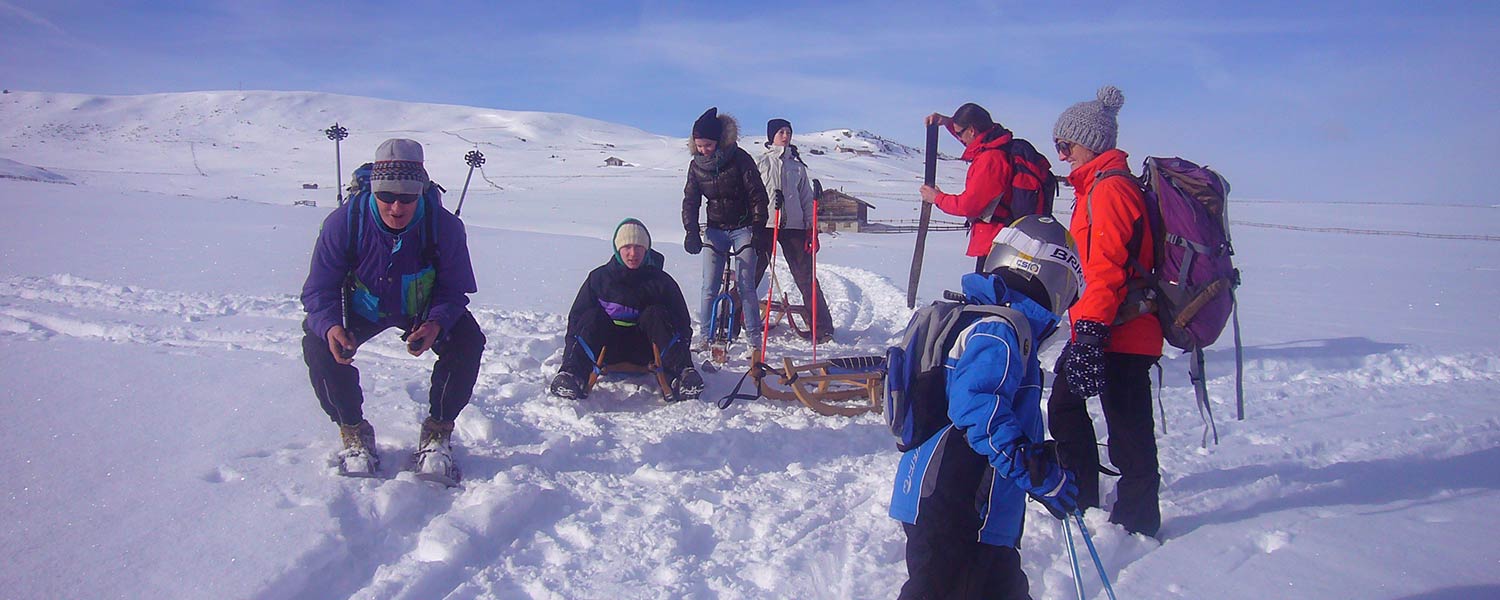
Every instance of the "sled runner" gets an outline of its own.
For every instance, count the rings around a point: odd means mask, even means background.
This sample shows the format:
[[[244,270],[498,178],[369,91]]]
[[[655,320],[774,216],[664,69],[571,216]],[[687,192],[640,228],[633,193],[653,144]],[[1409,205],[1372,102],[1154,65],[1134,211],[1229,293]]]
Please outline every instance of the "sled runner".
[[[769,330],[778,326],[784,319],[799,337],[810,339],[812,335],[811,328],[811,312],[805,304],[792,304],[787,294],[783,291],[779,300],[773,299],[762,303],[763,312],[766,316],[766,329]],[[775,279],[773,273],[773,286],[775,286]],[[800,317],[801,323],[797,322]]]
[[[727,408],[735,399],[760,397],[789,402],[799,402],[822,416],[854,416],[883,410],[881,398],[885,373],[885,358],[878,356],[855,357],[827,359],[799,365],[784,357],[780,369],[763,362],[754,364],[746,375],[755,379],[756,395],[739,393],[739,387],[719,401],[720,409]]]

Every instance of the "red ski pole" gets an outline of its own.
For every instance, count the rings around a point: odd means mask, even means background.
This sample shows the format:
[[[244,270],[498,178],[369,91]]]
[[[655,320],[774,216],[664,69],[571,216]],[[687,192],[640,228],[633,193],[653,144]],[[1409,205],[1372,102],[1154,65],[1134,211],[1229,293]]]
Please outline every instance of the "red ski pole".
[[[773,297],[773,286],[768,286],[768,291],[763,318],[762,338],[758,360],[753,362],[765,362],[770,312],[770,307]],[[779,241],[779,233],[782,198],[780,190],[778,190],[774,219],[773,236],[771,250],[767,268],[774,269],[774,262]]]

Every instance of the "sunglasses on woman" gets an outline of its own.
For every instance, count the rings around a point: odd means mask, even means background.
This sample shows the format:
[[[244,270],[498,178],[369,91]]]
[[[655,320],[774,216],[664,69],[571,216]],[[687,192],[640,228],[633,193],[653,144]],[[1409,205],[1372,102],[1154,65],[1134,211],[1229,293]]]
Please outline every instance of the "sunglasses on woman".
[[[1073,144],[1070,142],[1062,140],[1055,140],[1055,147],[1058,153],[1065,156],[1070,153]]]

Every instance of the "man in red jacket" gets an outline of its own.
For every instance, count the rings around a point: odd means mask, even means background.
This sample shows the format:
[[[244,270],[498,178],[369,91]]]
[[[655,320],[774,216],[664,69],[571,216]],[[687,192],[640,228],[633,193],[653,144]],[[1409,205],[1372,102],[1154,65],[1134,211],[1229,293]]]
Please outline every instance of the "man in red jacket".
[[[1001,148],[1012,140],[1014,134],[993,121],[988,111],[975,103],[966,103],[958,108],[951,118],[934,112],[923,121],[925,125],[941,124],[966,147],[961,159],[971,164],[967,173],[965,189],[959,194],[949,194],[934,186],[923,185],[920,190],[924,202],[931,203],[947,214],[964,218],[971,223],[970,241],[965,255],[976,257],[975,272],[980,272],[996,235],[1011,219],[1009,212],[1013,168],[1007,154]]]
[[[1155,537],[1160,527],[1159,493],[1160,477],[1151,405],[1149,369],[1161,356],[1164,340],[1159,320],[1150,313],[1119,323],[1116,318],[1127,291],[1126,281],[1141,277],[1154,266],[1152,238],[1148,231],[1143,195],[1130,177],[1126,153],[1116,148],[1117,115],[1124,101],[1122,92],[1111,85],[1099,89],[1096,100],[1078,103],[1064,111],[1053,127],[1058,157],[1072,165],[1069,179],[1075,191],[1076,204],[1070,227],[1078,246],[1087,288],[1069,312],[1074,334],[1058,361],[1054,384],[1048,402],[1049,430],[1058,442],[1063,461],[1079,476],[1078,504],[1082,507],[1099,507],[1099,458],[1093,425],[1085,399],[1098,394],[1108,430],[1110,460],[1120,473],[1116,501],[1110,512],[1110,520],[1133,532]]]

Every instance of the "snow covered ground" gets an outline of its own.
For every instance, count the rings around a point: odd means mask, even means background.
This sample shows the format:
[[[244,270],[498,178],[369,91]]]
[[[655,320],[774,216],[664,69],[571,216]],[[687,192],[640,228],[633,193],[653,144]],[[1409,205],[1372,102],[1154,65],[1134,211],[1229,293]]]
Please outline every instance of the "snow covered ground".
[[[905,576],[901,528],[885,515],[897,454],[879,416],[831,418],[763,398],[720,411],[707,401],[663,406],[644,380],[609,381],[584,402],[560,401],[543,393],[560,357],[564,312],[587,270],[609,257],[609,232],[626,215],[644,219],[685,291],[699,288],[699,260],[681,251],[678,219],[686,140],[566,115],[413,104],[309,93],[229,92],[120,97],[14,92],[0,97],[0,202],[13,225],[0,242],[0,427],[7,451],[0,455],[0,589],[6,598],[891,598]],[[1497,206],[1420,205],[1425,197],[1364,204],[1234,198],[1246,365],[1246,421],[1232,420],[1233,348],[1225,339],[1208,353],[1221,445],[1205,448],[1182,357],[1164,358],[1163,525],[1160,542],[1130,538],[1095,512],[1087,520],[1120,598],[1335,598],[1447,600],[1500,597],[1500,323],[1493,306],[1500,283]],[[345,172],[369,158],[382,138],[407,135],[427,144],[428,165],[454,207],[466,172],[461,155],[477,146],[489,160],[473,178],[463,210],[480,285],[473,309],[490,340],[473,403],[458,420],[458,453],[467,481],[449,491],[388,468],[388,480],[339,479],[328,464],[338,438],[310,392],[299,349],[300,287],[318,225],[335,203],[332,145],[320,131],[337,120],[352,131],[343,143]],[[911,235],[845,234],[826,240],[820,271],[839,335],[820,355],[879,353],[903,328]],[[921,158],[851,130],[796,134],[815,177],[875,203],[874,219],[914,217]],[[400,465],[415,446],[432,358],[411,358],[390,333],[361,350],[366,406],[388,465]],[[1058,524],[1034,507],[1021,551],[1035,598],[1073,598],[1070,572]],[[920,296],[931,300],[970,268],[961,233],[931,235]],[[1445,234],[1451,239],[1284,229],[1280,226]],[[726,394],[739,375],[710,374],[706,399]],[[941,165],[940,185],[961,187],[963,164]],[[807,345],[781,337],[773,353],[806,358]],[[744,132],[760,131],[761,116],[742,114]],[[1097,580],[1086,567],[1086,589],[1102,598]],[[636,166],[605,168],[609,155]]]

